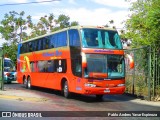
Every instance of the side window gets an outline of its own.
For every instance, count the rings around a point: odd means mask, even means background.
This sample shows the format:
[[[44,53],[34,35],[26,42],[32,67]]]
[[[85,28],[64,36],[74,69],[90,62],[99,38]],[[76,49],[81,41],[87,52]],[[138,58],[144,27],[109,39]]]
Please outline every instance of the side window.
[[[30,42],[28,43],[29,47],[29,52],[32,52],[33,50],[32,46],[32,42]]]
[[[43,72],[54,72],[55,70],[54,65],[54,61],[52,60],[48,60],[50,61],[38,61],[38,67],[37,65],[38,70],[36,71]]]
[[[53,60],[49,60],[47,64],[48,68],[48,72],[54,72],[55,68],[54,67],[54,61]]]
[[[66,60],[64,59],[61,59],[53,61],[55,62],[55,71],[59,73],[66,73],[67,69],[67,67]]]
[[[34,64],[36,64],[34,62],[30,62],[30,67],[32,72],[35,72]]]
[[[74,59],[73,57],[72,62],[72,71],[75,76],[77,76],[81,77],[82,75],[82,69],[81,56],[78,56]]]
[[[55,34],[53,38],[54,40],[54,47],[58,47],[58,34]]]
[[[58,41],[57,47],[66,46],[67,46],[67,32],[65,31],[63,32],[61,32],[57,34],[57,43]]]
[[[23,43],[20,47],[20,54],[24,53],[24,45]]]
[[[49,48],[54,48],[55,46],[55,44],[54,41],[55,43],[55,39],[54,35],[50,35],[49,38]]]
[[[38,50],[43,50],[43,39],[39,39],[38,42]]]
[[[74,29],[70,30],[69,31],[69,42],[70,46],[80,46],[80,40],[78,30]]]
[[[47,65],[47,61],[38,61],[38,71],[41,72],[47,72],[48,66]]]
[[[49,41],[48,37],[44,37],[46,38],[43,38],[43,49],[49,49]]]
[[[38,51],[38,44],[39,40],[36,40],[35,42],[36,46],[35,47],[35,51]]]
[[[23,46],[23,53],[29,52],[28,51],[28,43],[24,43]]]
[[[36,41],[32,41],[33,51],[37,51],[37,39]]]

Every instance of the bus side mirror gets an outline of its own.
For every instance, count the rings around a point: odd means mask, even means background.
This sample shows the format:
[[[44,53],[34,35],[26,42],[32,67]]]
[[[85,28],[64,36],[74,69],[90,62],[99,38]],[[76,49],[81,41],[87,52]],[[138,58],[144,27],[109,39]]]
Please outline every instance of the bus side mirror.
[[[125,56],[129,61],[130,70],[131,69],[135,68],[134,67],[134,61],[132,56],[128,54],[125,55]]]

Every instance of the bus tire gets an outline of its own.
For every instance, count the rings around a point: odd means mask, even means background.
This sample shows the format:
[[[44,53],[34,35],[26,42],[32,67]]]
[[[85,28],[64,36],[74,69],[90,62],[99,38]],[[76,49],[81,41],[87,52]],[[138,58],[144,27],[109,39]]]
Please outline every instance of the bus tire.
[[[23,79],[23,81],[24,87],[27,88],[27,80],[25,76]]]
[[[103,99],[103,95],[96,95],[96,99],[101,101]]]
[[[63,94],[65,98],[69,98],[70,96],[69,88],[68,83],[68,81],[65,81],[63,87]]]
[[[27,82],[27,87],[28,89],[32,89],[31,80],[31,78],[29,76]]]

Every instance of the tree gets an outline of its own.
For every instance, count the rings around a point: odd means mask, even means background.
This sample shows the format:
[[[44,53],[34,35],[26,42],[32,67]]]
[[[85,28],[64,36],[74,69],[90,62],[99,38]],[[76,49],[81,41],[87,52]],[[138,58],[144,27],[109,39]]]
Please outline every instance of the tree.
[[[17,55],[17,45],[12,43],[13,44],[4,43],[3,46],[4,52],[4,56],[7,57],[8,57],[14,61],[14,63],[16,63]]]
[[[126,37],[132,39],[132,43],[133,47],[136,46],[136,47],[146,45],[153,45],[153,44],[157,46],[158,48],[160,45],[159,41],[160,25],[160,1],[158,0],[137,0],[137,1],[133,3],[131,8],[130,9],[130,10],[132,13],[130,17],[131,18],[126,21],[126,26],[128,33],[127,31]]]
[[[50,33],[56,31],[70,26],[74,26],[78,25],[78,22],[74,21],[70,23],[70,21],[69,23],[70,17],[65,15],[59,15],[57,19],[55,17],[53,14],[48,15],[50,16],[45,15],[44,17],[41,17],[37,24],[34,25],[30,36],[28,37],[31,38],[36,37],[42,35],[47,34],[45,33]]]
[[[7,41],[9,41],[12,45],[12,43],[16,43],[15,44],[20,42],[21,40],[22,39],[27,37],[27,35],[26,31],[28,27],[28,26],[32,26],[32,23],[31,16],[29,16],[26,18],[24,18],[24,16],[25,12],[23,11],[19,13],[15,12],[16,11],[12,11],[10,12],[5,14],[4,19],[1,21],[0,32],[2,34],[2,38],[3,38]]]
[[[56,20],[55,19],[56,25],[57,26],[53,29],[51,30],[54,31],[58,30],[72,26],[76,26],[80,24],[79,23],[75,21],[71,22],[69,22],[70,18],[70,17],[62,14],[61,15],[60,14]]]
[[[109,23],[108,23],[105,25],[103,26],[106,27],[116,29],[116,26],[114,26],[114,20],[110,20]]]

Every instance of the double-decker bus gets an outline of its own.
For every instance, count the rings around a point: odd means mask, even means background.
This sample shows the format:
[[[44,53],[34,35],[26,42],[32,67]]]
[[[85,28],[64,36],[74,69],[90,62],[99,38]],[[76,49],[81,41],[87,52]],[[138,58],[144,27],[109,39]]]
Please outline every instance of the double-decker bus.
[[[76,27],[71,27],[55,32],[25,41],[18,45],[17,66],[17,81],[25,86],[30,89],[32,86],[36,86],[40,87],[49,88],[62,91],[65,97],[67,98],[73,93],[88,95],[96,95],[97,98],[102,98],[106,94],[123,94],[125,90],[125,67],[124,52],[120,38],[116,30],[110,29],[103,27],[79,26],[74,26]]]

